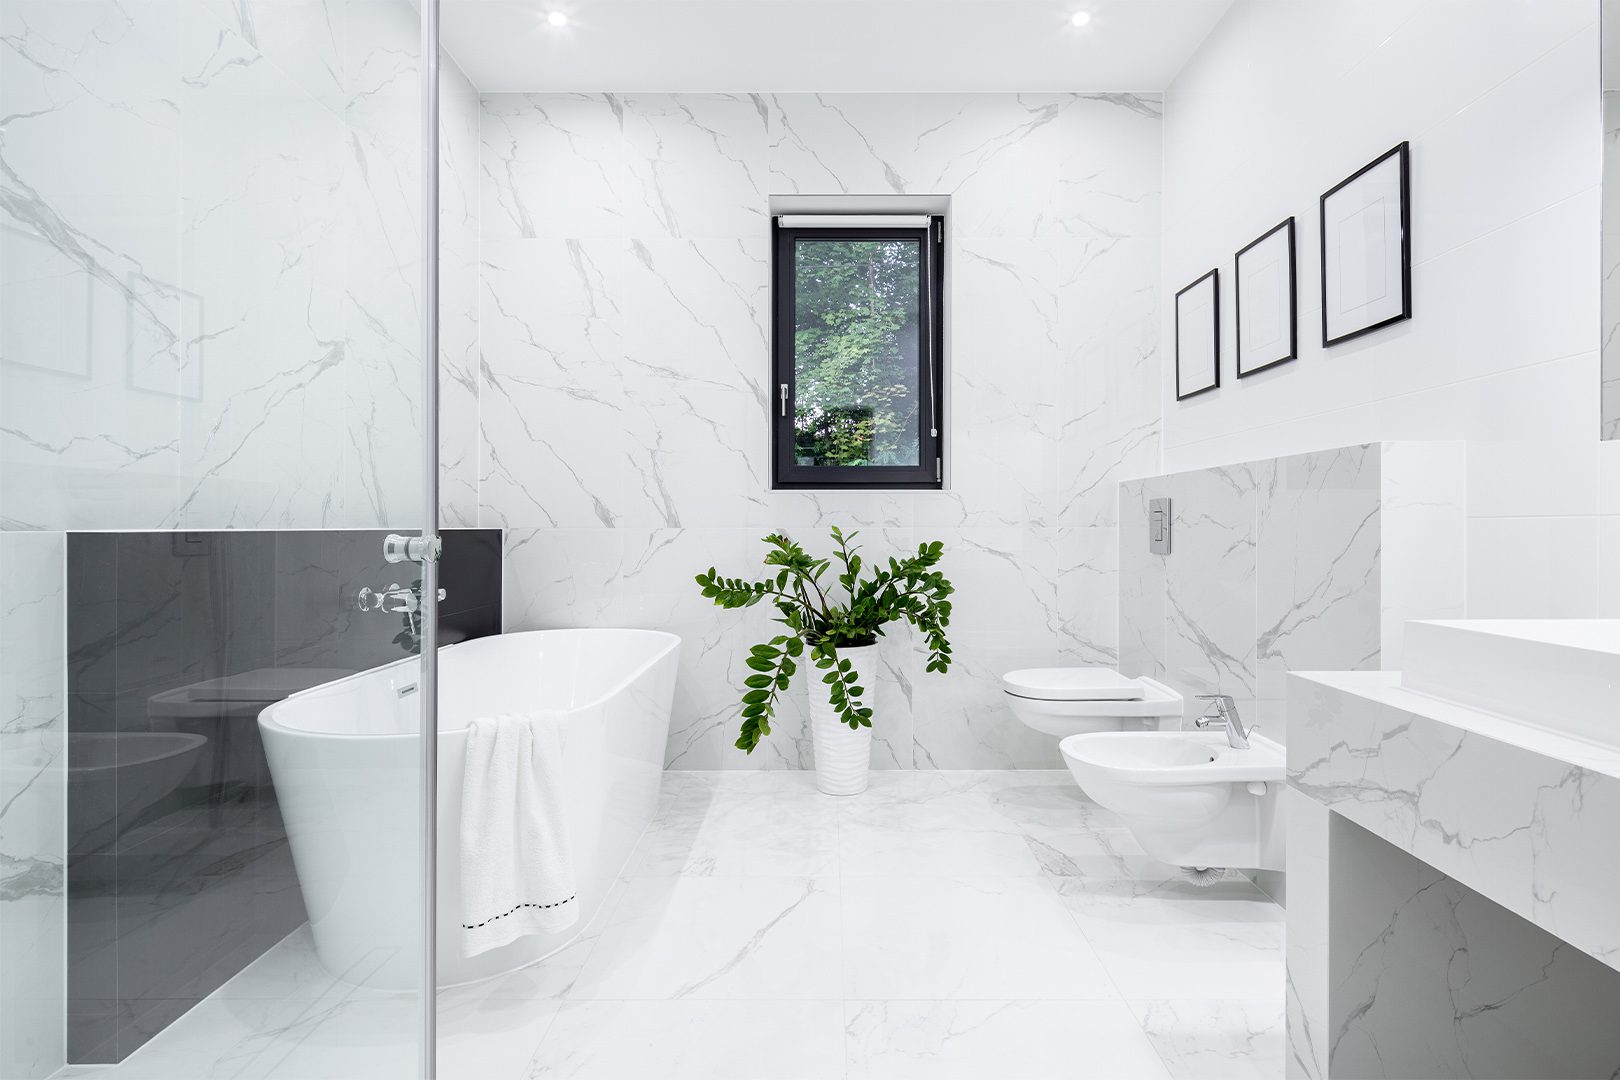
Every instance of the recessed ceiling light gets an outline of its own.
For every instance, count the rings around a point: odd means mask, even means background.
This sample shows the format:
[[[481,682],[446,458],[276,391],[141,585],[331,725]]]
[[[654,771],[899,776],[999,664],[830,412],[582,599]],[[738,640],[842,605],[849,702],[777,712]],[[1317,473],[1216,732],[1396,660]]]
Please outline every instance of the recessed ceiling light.
[[[567,14],[561,11],[553,10],[547,14],[546,18],[549,25],[553,27],[560,28],[565,27],[569,21]]]
[[[1087,26],[1092,19],[1091,12],[1080,10],[1073,13],[1070,19],[1071,24],[1076,28]]]

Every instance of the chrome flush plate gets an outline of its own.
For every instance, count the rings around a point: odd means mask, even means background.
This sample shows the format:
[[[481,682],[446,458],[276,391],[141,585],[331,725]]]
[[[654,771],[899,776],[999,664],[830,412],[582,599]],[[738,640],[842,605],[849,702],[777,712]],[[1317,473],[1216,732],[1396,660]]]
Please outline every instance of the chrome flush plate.
[[[1171,527],[1172,521],[1171,500],[1167,498],[1154,498],[1149,501],[1148,512],[1149,553],[1167,555],[1171,553]]]

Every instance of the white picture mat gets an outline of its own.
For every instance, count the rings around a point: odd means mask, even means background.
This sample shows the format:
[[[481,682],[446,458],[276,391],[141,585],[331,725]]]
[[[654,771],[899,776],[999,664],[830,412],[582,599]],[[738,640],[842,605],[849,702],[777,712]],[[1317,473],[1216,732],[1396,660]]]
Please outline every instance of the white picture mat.
[[[1399,317],[1404,312],[1401,155],[1394,154],[1325,199],[1323,208],[1325,323],[1328,340]]]
[[[1285,227],[1277,230],[1239,256],[1237,262],[1239,371],[1248,372],[1291,357],[1294,345],[1293,318],[1292,231]]]
[[[1216,367],[1218,359],[1215,338],[1217,288],[1215,275],[1210,275],[1178,295],[1176,300],[1177,370],[1178,394],[1185,395],[1217,384]]]

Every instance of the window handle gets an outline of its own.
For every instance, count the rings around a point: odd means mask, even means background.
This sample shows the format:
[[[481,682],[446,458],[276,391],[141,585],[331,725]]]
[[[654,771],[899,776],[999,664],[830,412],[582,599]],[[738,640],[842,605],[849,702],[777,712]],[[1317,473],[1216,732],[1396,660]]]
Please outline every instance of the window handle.
[[[780,415],[785,418],[788,414],[788,410],[789,384],[785,383],[780,383]]]

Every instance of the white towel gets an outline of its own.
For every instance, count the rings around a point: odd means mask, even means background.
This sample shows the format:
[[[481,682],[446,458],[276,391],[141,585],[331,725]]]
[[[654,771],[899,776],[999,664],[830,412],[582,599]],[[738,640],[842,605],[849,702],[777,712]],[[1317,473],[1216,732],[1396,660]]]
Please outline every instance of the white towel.
[[[508,714],[472,722],[468,731],[461,816],[461,903],[464,956],[470,956],[508,944],[527,934],[565,930],[577,921],[579,908],[562,791],[560,719],[552,713],[529,717]]]

